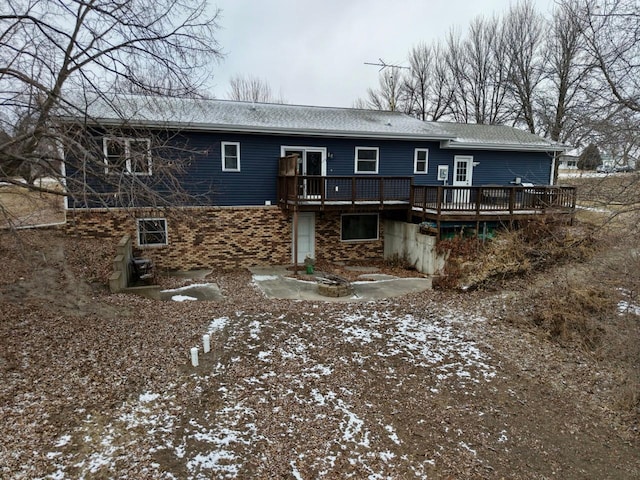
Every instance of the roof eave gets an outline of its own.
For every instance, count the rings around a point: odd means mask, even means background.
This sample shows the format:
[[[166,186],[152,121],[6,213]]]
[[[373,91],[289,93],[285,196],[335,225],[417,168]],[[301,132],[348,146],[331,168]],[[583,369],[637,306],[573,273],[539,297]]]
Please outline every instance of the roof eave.
[[[451,140],[450,136],[434,134],[401,133],[397,132],[376,132],[332,130],[298,129],[289,129],[221,124],[201,123],[165,122],[143,121],[127,121],[126,125],[131,127],[172,130],[205,132],[212,131],[238,133],[284,135],[328,137],[371,138],[430,141]],[[95,118],[89,123],[106,126],[122,126],[124,121],[117,119],[107,119]],[[68,117],[59,117],[66,122],[77,122],[78,118]]]
[[[558,144],[554,145],[550,144],[545,145],[523,144],[484,143],[460,142],[448,140],[445,140],[440,142],[440,147],[444,149],[462,149],[485,150],[514,151],[560,152],[565,151],[570,147]]]

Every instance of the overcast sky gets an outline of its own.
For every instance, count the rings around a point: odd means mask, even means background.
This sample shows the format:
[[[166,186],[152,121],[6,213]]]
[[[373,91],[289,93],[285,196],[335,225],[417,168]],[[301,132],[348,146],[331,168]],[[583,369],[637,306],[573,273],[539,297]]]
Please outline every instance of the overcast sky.
[[[219,32],[217,38],[226,56],[216,68],[214,78],[210,81],[212,93],[218,98],[228,98],[229,79],[235,75],[257,76],[267,81],[276,95],[280,95],[290,104],[351,107],[357,98],[366,96],[367,88],[377,85],[379,67],[365,65],[364,62],[377,62],[380,57],[387,63],[405,64],[409,48],[422,41],[431,42],[443,38],[452,26],[464,32],[472,18],[480,14],[488,16],[506,11],[511,0],[223,0],[211,0],[221,11]],[[538,9],[546,14],[551,8],[554,0],[535,0]]]

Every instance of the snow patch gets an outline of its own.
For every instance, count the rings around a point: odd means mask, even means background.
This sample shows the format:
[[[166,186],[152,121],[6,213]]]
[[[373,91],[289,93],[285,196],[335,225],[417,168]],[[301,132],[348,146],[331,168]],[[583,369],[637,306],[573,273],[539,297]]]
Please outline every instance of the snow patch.
[[[276,275],[253,275],[252,278],[254,282],[268,281],[273,280],[277,280],[279,277]]]
[[[179,302],[190,301],[197,301],[198,299],[194,297],[183,295],[175,295],[171,297],[172,302],[173,301]]]
[[[219,318],[213,319],[210,323],[208,329],[208,331],[213,333],[214,332],[224,329],[224,328],[229,321],[229,317],[221,317]]]
[[[197,284],[192,284],[181,287],[176,288],[174,289],[170,289],[162,290],[161,293],[168,293],[179,292],[187,290],[194,288],[205,287],[211,287],[216,285],[213,283],[199,283]]]

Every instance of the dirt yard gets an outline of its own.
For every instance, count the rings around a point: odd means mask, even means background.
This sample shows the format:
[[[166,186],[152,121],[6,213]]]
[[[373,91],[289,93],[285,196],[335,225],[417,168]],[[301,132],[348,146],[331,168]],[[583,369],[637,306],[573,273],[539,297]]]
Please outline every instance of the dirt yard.
[[[534,284],[557,278],[560,272],[549,272],[507,285],[503,291],[463,293],[432,291],[395,300],[349,304],[279,301],[264,299],[246,272],[210,276],[207,280],[217,282],[226,298],[219,302],[160,302],[133,296],[108,294],[105,285],[113,249],[104,243],[68,238],[55,231],[23,232],[19,245],[11,235],[2,235],[0,249],[4,272],[0,280],[0,418],[0,477],[5,478],[518,478],[640,478],[637,398],[623,396],[624,360],[553,342],[527,323],[513,322],[514,310],[526,318]],[[638,309],[631,299],[624,311],[612,310],[610,319],[638,344]],[[213,334],[213,349],[196,369],[190,365],[189,352],[207,331]]]
[[[640,262],[635,234],[620,225],[638,225],[633,212],[626,212],[606,229],[594,229],[595,242],[578,242],[567,256],[528,242],[528,257],[502,249],[499,241],[480,264],[493,275],[475,291],[435,290],[391,300],[344,304],[266,299],[248,272],[212,273],[205,281],[217,283],[225,299],[211,302],[163,302],[125,294],[111,295],[106,288],[114,247],[107,242],[74,239],[54,229],[0,234],[0,384],[0,478],[97,479],[321,478],[546,479],[640,479]],[[200,366],[192,368],[188,352],[211,332],[214,350],[200,356]],[[517,266],[496,276],[496,257]],[[179,286],[187,280],[163,280],[169,287]],[[588,211],[589,222],[608,213]],[[401,265],[392,265],[387,273],[402,274]]]

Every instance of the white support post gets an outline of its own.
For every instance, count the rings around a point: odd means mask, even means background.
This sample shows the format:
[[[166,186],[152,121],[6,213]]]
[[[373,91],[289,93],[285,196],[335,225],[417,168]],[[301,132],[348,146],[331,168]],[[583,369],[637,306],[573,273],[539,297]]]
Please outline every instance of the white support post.
[[[203,334],[203,351],[204,353],[208,353],[210,350],[210,336],[209,334],[205,334],[204,336]]]
[[[193,347],[192,349],[191,347],[191,362],[194,367],[196,367],[199,365],[198,358],[198,349],[197,347]]]

